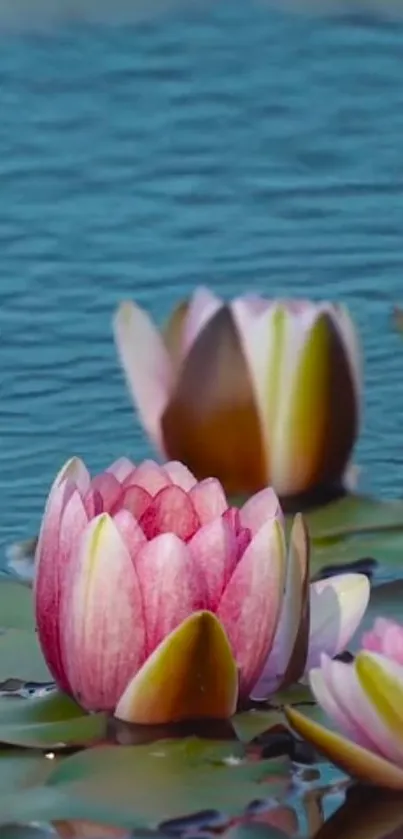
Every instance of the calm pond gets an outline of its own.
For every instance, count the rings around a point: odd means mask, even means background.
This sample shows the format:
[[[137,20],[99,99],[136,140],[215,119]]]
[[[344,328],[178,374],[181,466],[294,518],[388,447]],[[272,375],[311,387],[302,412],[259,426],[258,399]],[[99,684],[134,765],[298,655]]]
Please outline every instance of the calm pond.
[[[392,329],[391,314],[394,303],[403,302],[403,72],[403,24],[365,15],[324,17],[281,13],[264,5],[233,0],[154,16],[152,20],[95,25],[84,19],[54,27],[50,32],[34,31],[34,21],[10,31],[11,5],[0,13],[0,327],[2,359],[0,428],[1,546],[36,533],[47,489],[62,461],[75,452],[96,470],[124,453],[137,460],[150,452],[124,387],[111,336],[111,317],[118,300],[135,297],[162,321],[176,301],[201,282],[228,296],[253,287],[270,295],[306,295],[347,301],[361,329],[366,362],[366,420],[357,450],[364,490],[386,496],[403,496],[403,341]],[[47,4],[32,0],[47,18]]]

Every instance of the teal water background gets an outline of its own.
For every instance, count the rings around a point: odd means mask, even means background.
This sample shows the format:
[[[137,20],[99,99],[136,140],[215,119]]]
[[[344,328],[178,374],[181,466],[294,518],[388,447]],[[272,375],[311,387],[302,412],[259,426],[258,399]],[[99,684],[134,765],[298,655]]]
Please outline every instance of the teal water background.
[[[0,541],[3,545],[36,533],[48,486],[63,461],[73,453],[82,456],[93,470],[124,453],[141,459],[150,449],[134,416],[117,362],[111,332],[111,317],[117,301],[133,296],[159,319],[198,282],[229,296],[254,287],[270,295],[299,295],[343,299],[349,304],[361,330],[366,361],[366,421],[357,451],[365,490],[403,496],[403,341],[392,331],[390,313],[394,302],[403,302],[403,24],[365,14],[326,17],[286,14],[267,6],[232,0],[155,16],[150,20],[99,26],[79,20],[39,33],[30,25],[11,31],[0,15],[0,338],[1,342],[0,455]]]

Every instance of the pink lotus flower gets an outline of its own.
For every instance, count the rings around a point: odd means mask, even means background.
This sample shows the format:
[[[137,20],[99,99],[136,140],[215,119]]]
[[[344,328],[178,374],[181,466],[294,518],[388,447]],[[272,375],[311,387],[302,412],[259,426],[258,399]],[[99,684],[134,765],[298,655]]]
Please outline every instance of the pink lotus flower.
[[[315,698],[343,735],[338,734],[306,718],[294,709],[287,708],[287,716],[292,726],[330,760],[358,780],[393,789],[403,790],[403,625],[378,617],[372,630],[364,634],[363,647],[351,664],[332,660],[325,654],[321,655],[320,667],[310,670],[309,679]]]
[[[162,336],[145,311],[129,301],[120,306],[114,321],[115,339],[132,397],[144,426],[158,451],[164,456],[183,461],[199,479],[212,475],[219,479],[229,494],[252,493],[270,485],[283,497],[347,482],[347,468],[359,426],[361,376],[358,340],[351,318],[344,307],[327,303],[267,300],[253,295],[241,297],[228,304],[204,288],[198,288],[190,300],[177,307]]]
[[[363,634],[362,643],[363,648],[371,651],[380,653],[396,662],[398,664],[403,666],[403,626],[395,621],[380,617],[375,620],[373,629]]]
[[[60,687],[87,709],[113,711],[119,718],[140,723],[159,723],[198,717],[228,717],[251,693],[261,698],[302,676],[307,660],[315,662],[322,648],[335,655],[357,627],[368,602],[367,578],[349,574],[309,586],[309,550],[307,533],[301,516],[295,517],[287,556],[281,510],[273,490],[265,489],[250,499],[240,510],[229,507],[221,484],[213,478],[198,483],[186,467],[176,461],[160,466],[150,460],[136,467],[124,458],[92,480],[82,461],[75,458],[67,463],[55,480],[47,502],[37,547],[34,589],[39,640],[50,671]]]

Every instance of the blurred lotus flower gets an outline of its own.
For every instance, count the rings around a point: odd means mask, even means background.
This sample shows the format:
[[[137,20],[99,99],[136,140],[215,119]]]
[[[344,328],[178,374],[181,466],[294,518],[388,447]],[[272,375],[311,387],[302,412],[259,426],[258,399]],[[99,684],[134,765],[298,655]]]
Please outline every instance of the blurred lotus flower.
[[[309,589],[309,545],[302,516],[295,516],[287,556],[282,515],[276,495],[270,487],[251,497],[240,510],[229,507],[222,486],[215,478],[198,482],[182,463],[170,462],[161,467],[149,460],[136,467],[124,458],[92,480],[82,461],[72,458],[56,477],[47,502],[37,547],[34,587],[39,640],[50,670],[60,687],[87,709],[113,711],[120,720],[153,724],[196,718],[228,718],[234,711],[239,697],[241,704],[252,693],[260,698],[302,676],[307,659],[314,662],[323,648],[333,656],[348,640],[360,620],[368,602],[368,581],[359,575],[345,575],[317,583]],[[309,621],[310,605],[315,613]]]
[[[388,649],[391,657],[363,648],[352,663],[333,661],[326,655],[322,654],[320,667],[312,669],[309,675],[310,684],[316,699],[344,736],[340,735],[305,717],[293,708],[286,708],[287,718],[295,730],[342,770],[361,781],[392,789],[403,790],[403,667],[401,661],[403,628],[391,626],[389,621],[377,621],[373,632],[365,637],[369,647]]]
[[[219,479],[229,494],[253,493],[270,484],[282,498],[309,491],[345,485],[349,461],[359,426],[361,375],[357,335],[348,312],[343,306],[305,301],[269,301],[253,295],[240,297],[228,305],[205,288],[199,288],[188,302],[181,304],[173,314],[164,335],[160,334],[146,313],[134,303],[123,302],[115,315],[114,328],[117,347],[132,396],[144,426],[157,449],[165,456],[183,461],[199,479],[212,475]]]

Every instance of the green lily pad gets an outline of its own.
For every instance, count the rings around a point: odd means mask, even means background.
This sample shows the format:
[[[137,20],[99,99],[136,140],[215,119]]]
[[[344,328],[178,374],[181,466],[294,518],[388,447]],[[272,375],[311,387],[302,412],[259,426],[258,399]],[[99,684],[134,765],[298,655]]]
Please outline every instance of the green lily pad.
[[[17,789],[21,789],[36,785],[42,785],[46,780],[53,768],[52,764],[52,760],[48,759],[42,752],[31,750],[29,751],[17,749],[13,750],[5,749],[0,749],[0,796],[9,793],[13,793]]]
[[[34,631],[35,623],[34,623],[32,591],[24,585],[4,578],[0,580],[0,629],[15,629],[29,631]]]
[[[264,710],[256,709],[236,714],[233,718],[232,723],[235,731],[240,740],[245,744],[250,742],[256,737],[263,733],[280,726],[284,727],[286,724],[283,715],[279,711],[271,709]]]
[[[55,691],[47,696],[25,700],[16,698],[0,697],[0,742],[12,745],[34,748],[54,749],[63,745],[80,745],[92,743],[104,737],[106,730],[106,714],[87,714],[72,700],[66,696]]]
[[[343,570],[342,566],[348,566],[363,558],[373,558],[378,566],[374,573],[376,577],[383,580],[403,576],[403,530],[401,531],[387,531],[379,533],[356,535],[344,538],[327,540],[313,540],[311,548],[311,569],[313,575],[329,566],[341,566],[340,570]]]
[[[314,540],[332,538],[365,532],[367,533],[399,529],[403,531],[403,501],[397,500],[384,501],[365,496],[350,495],[310,512],[305,515],[311,536]]]
[[[156,828],[161,822],[186,816],[205,810],[211,810],[231,816],[240,815],[251,801],[279,794],[288,786],[288,761],[274,761],[248,762],[234,755],[234,744],[230,742],[221,743],[190,738],[185,740],[162,741],[146,746],[101,746],[86,750],[60,761],[44,785],[35,789],[29,789],[18,795],[0,795],[0,824],[18,821],[53,821],[67,819],[80,819],[127,828]]]

